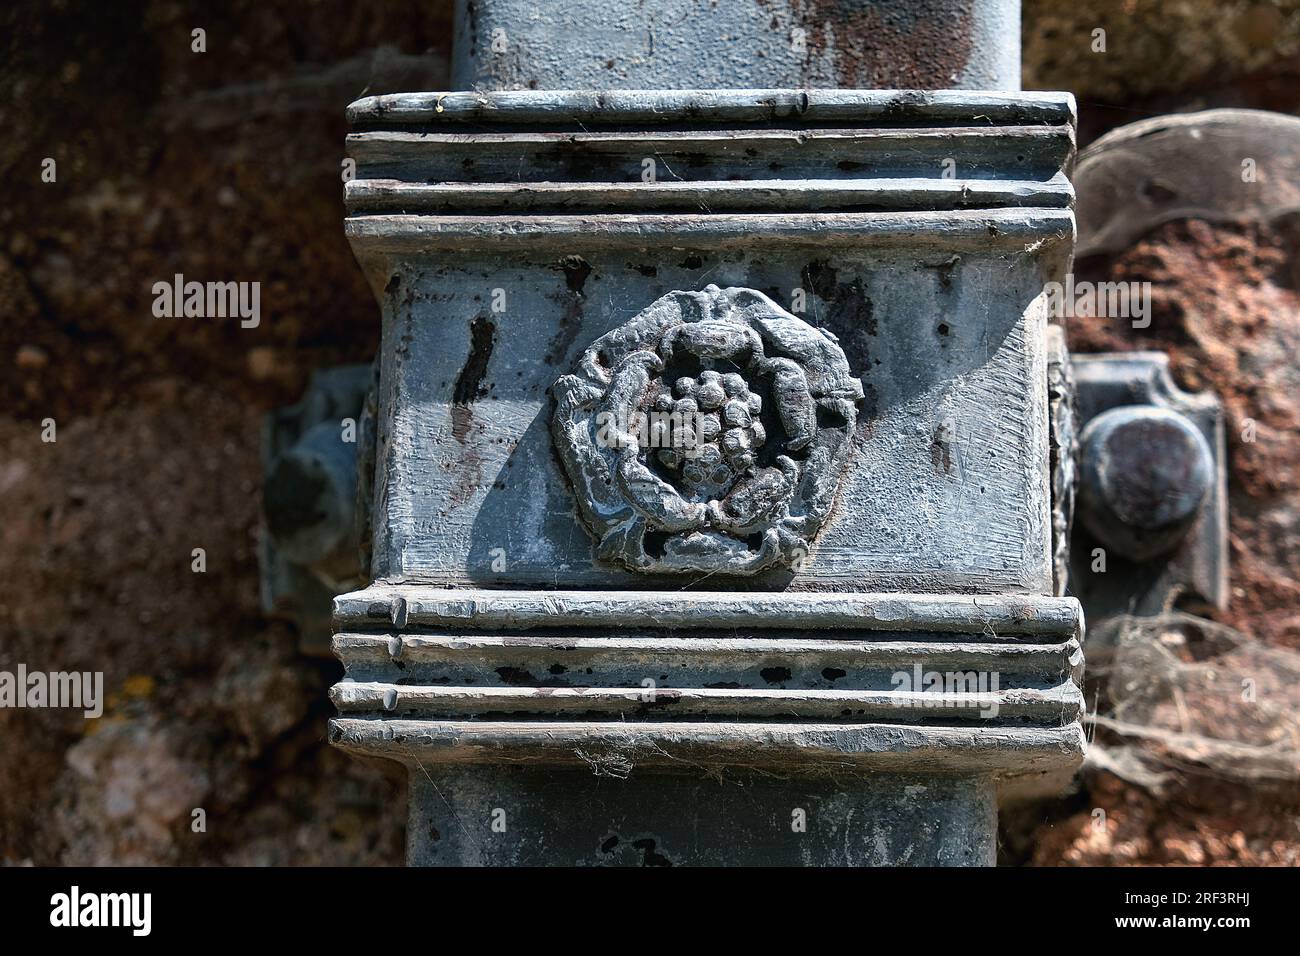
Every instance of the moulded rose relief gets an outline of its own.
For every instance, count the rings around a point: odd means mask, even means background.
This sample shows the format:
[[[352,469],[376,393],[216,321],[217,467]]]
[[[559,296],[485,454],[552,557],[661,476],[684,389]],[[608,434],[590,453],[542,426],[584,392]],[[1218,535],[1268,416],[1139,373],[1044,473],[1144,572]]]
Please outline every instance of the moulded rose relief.
[[[831,509],[863,393],[834,337],[789,313],[758,291],[709,285],[703,292],[673,292],[660,298],[626,324],[597,339],[585,352],[576,371],[557,380],[552,428],[557,449],[574,488],[580,517],[597,539],[599,556],[642,572],[749,574],[798,562]]]

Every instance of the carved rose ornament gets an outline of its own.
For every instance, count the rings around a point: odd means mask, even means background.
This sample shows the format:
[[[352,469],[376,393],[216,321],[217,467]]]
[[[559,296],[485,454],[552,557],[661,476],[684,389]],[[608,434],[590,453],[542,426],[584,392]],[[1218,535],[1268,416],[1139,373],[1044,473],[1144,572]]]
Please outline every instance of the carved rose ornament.
[[[669,292],[622,326],[600,337],[586,350],[575,373],[561,377],[555,385],[554,440],[576,496],[580,518],[598,541],[598,556],[641,572],[751,574],[770,568],[796,566],[831,509],[863,393],[834,337],[793,316],[757,290],[709,286],[702,292]]]

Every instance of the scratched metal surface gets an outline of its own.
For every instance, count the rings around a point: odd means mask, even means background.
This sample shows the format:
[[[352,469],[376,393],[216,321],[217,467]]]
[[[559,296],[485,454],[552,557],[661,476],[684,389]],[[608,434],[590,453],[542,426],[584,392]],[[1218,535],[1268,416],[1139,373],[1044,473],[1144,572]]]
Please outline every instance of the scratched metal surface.
[[[536,0],[460,0],[456,5],[455,48],[452,67],[453,85],[463,89],[504,90],[574,88],[630,89],[759,87],[763,86],[898,89],[1020,89],[1020,3],[1016,0],[657,0],[651,5],[604,0],[540,7]]]
[[[625,585],[645,579],[595,562],[592,542],[577,520],[570,488],[551,447],[549,388],[589,343],[667,291],[713,282],[762,289],[784,305],[793,289],[812,284],[807,318],[837,335],[869,396],[836,505],[801,574],[764,575],[759,586],[847,586],[868,590],[1040,590],[1050,584],[1046,499],[1045,370],[1041,339],[1044,317],[1034,300],[1043,278],[1034,259],[944,255],[905,248],[872,255],[850,245],[774,250],[606,250],[595,243],[484,258],[476,253],[451,253],[412,267],[388,295],[384,352],[393,356],[384,394],[383,502],[375,515],[377,576],[389,580],[490,584]],[[490,308],[493,288],[505,289],[508,312],[495,315]],[[584,279],[579,286],[563,262],[581,256]],[[494,549],[502,549],[504,568],[494,571]]]

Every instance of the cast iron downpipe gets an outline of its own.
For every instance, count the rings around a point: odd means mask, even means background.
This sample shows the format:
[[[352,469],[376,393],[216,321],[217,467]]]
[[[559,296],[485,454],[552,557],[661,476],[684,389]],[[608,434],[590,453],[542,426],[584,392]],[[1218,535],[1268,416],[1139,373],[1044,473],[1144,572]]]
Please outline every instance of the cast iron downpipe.
[[[1019,4],[1004,2],[557,3],[552,0],[477,0],[459,6],[453,92],[371,96],[351,106],[347,234],[383,309],[373,475],[371,585],[335,599],[335,648],[348,673],[335,688],[331,741],[357,754],[399,760],[411,770],[409,857],[411,864],[993,864],[998,786],[1068,771],[1082,760],[1081,609],[1063,595],[1062,489],[1053,487],[1058,398],[1048,379],[1065,359],[1042,289],[1067,269],[1075,230],[1065,166],[1074,150],[1072,97],[1018,91]]]

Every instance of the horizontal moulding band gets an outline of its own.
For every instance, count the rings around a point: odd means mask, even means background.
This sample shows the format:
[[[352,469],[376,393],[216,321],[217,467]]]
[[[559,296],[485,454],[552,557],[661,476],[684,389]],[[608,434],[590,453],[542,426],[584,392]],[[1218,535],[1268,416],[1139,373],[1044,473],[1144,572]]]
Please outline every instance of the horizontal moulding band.
[[[826,724],[691,722],[596,723],[568,721],[486,722],[447,720],[410,720],[369,718],[336,718],[330,722],[330,742],[356,754],[396,759],[414,766],[427,763],[585,764],[598,773],[603,765],[625,777],[636,769],[671,769],[679,772],[692,764],[702,767],[749,766],[832,773],[859,770],[884,770],[1009,775],[1077,768],[1087,745],[1080,723],[1057,727],[944,727],[870,723]]]
[[[605,247],[649,249],[663,246],[708,248],[741,247],[749,249],[768,243],[822,247],[851,242],[855,248],[898,246],[932,247],[947,250],[1042,252],[1055,245],[1069,246],[1074,240],[1074,218],[1070,210],[1035,208],[906,212],[654,215],[486,216],[366,215],[348,217],[344,230],[359,254],[387,252],[417,255],[443,249],[507,250],[561,243],[571,250],[575,244],[592,243]]]
[[[970,689],[908,690],[693,687],[451,687],[344,681],[333,686],[329,695],[337,708],[344,713],[399,713],[417,716],[468,718],[510,714],[557,717],[589,715],[606,719],[721,717],[733,719],[809,720],[870,719],[885,722],[912,722],[945,724],[978,720],[992,725],[1025,722],[1059,726],[1079,719],[1083,709],[1082,691],[1072,681],[1046,688],[993,687],[994,681],[971,674]]]
[[[695,667],[722,666],[733,668],[757,667],[769,660],[789,661],[795,666],[892,669],[923,660],[926,666],[1055,674],[1081,666],[1082,658],[1079,640],[1058,635],[1055,644],[981,640],[917,639],[918,635],[891,635],[875,632],[868,640],[853,632],[829,631],[826,637],[772,636],[683,636],[648,627],[625,625],[606,635],[578,626],[518,634],[440,633],[339,633],[333,637],[333,651],[346,665],[371,666],[401,661],[404,665],[436,664],[469,666],[474,662],[500,662],[562,658],[574,665],[615,668],[654,662]]]
[[[1083,623],[1081,606],[1074,598],[1036,595],[955,595],[746,592],[534,591],[474,589],[456,590],[422,586],[382,584],[335,598],[334,617],[337,630],[416,626],[474,628],[598,627],[717,628],[747,627],[815,630],[821,628],[958,633],[995,637],[999,634],[1081,636]]]
[[[530,213],[603,212],[616,208],[700,213],[751,210],[830,211],[849,207],[862,211],[896,211],[1014,207],[1069,208],[1074,194],[1066,176],[1059,173],[1046,182],[1026,181],[936,179],[822,180],[788,180],[630,183],[612,182],[450,183],[425,184],[383,179],[357,179],[346,183],[345,200],[350,213],[484,213],[504,210]]]
[[[347,120],[353,128],[415,124],[590,124],[597,123],[644,124],[741,122],[759,124],[772,121],[913,123],[976,122],[987,124],[1072,124],[1076,118],[1074,96],[1059,92],[1032,92],[804,89],[740,89],[736,90],[692,90],[432,92],[390,94],[361,98],[348,107]]]
[[[418,183],[457,182],[600,181],[772,181],[789,180],[866,181],[885,178],[1027,180],[1045,181],[1063,169],[1075,152],[1071,127],[1016,127],[1012,128],[749,130],[563,133],[554,131],[469,133],[382,131],[350,134],[346,151],[356,165],[355,178],[389,178]]]

